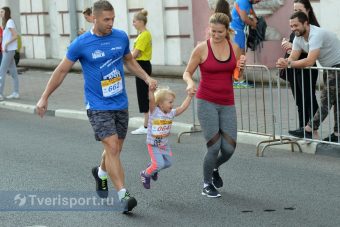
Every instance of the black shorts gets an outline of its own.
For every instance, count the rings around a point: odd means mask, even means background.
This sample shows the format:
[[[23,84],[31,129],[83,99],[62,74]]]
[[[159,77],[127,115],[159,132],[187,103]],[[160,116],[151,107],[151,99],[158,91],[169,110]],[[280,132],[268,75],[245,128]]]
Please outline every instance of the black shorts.
[[[87,110],[87,115],[94,131],[96,141],[100,141],[109,136],[117,134],[119,139],[125,139],[127,133],[129,117],[128,110]]]
[[[149,110],[148,88],[148,86],[145,82],[145,81],[137,77],[136,78],[136,82],[137,96],[139,108],[140,113],[147,113]],[[152,67],[150,61],[137,61],[139,64],[148,75],[151,75],[152,71]]]

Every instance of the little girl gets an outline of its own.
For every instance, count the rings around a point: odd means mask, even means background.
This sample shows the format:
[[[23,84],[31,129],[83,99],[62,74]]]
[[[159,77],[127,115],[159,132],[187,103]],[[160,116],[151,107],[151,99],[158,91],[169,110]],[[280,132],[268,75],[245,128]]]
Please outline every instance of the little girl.
[[[149,87],[149,114],[147,138],[147,144],[148,152],[151,158],[151,162],[145,170],[140,172],[141,180],[145,189],[150,189],[150,178],[156,181],[158,177],[158,172],[163,169],[167,168],[171,166],[171,162],[172,152],[170,147],[168,143],[168,137],[170,133],[173,118],[179,115],[185,111],[188,107],[194,94],[189,93],[188,95],[181,105],[175,109],[173,108],[175,97],[175,93],[168,88],[157,89],[155,93]]]

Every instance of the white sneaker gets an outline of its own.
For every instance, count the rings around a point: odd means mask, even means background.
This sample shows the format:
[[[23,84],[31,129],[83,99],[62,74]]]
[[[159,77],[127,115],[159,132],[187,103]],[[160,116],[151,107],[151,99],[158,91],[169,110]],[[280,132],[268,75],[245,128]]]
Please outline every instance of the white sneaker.
[[[18,93],[14,92],[13,93],[5,98],[10,99],[19,99],[20,97]]]
[[[145,126],[140,126],[139,128],[131,132],[131,134],[137,135],[140,134],[147,134],[147,128],[143,127]]]
[[[0,96],[0,101],[3,101],[4,99],[4,98],[1,94]]]

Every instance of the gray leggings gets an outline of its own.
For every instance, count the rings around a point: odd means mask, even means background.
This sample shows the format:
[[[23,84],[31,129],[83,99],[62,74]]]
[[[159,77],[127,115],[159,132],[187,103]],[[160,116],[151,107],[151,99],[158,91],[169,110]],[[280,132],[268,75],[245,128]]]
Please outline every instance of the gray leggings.
[[[236,146],[237,132],[237,126],[236,111],[235,106],[227,106],[215,104],[198,98],[197,103],[198,117],[203,133],[205,139],[207,143],[207,152],[204,159],[203,167],[204,183],[208,184],[212,182],[212,177],[213,169],[218,167],[224,163],[228,161],[234,152]]]
[[[3,92],[5,84],[5,80],[7,72],[8,70],[13,79],[13,92],[19,93],[19,82],[16,65],[15,64],[14,56],[16,51],[14,50],[12,51],[3,52],[3,55],[0,68],[0,95],[3,95]]]

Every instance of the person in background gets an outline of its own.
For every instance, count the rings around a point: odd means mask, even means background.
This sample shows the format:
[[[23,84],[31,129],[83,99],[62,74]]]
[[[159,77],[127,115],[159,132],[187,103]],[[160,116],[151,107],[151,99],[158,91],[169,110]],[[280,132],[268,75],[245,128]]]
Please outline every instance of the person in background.
[[[176,96],[174,92],[167,88],[163,88],[155,91],[149,89],[149,115],[147,139],[147,144],[148,152],[150,156],[151,162],[146,169],[140,172],[141,180],[145,189],[150,189],[150,182],[152,178],[155,182],[158,178],[158,172],[163,169],[170,167],[172,164],[172,151],[168,141],[168,138],[170,134],[173,118],[183,113],[189,106],[194,93],[189,93],[181,105],[177,108],[173,108],[174,102]]]
[[[15,63],[14,56],[17,49],[17,36],[18,36],[15,25],[14,21],[11,17],[11,12],[9,7],[3,7],[0,12],[0,16],[2,19],[3,32],[2,47],[2,51],[3,55],[0,67],[0,101],[4,100],[3,94],[5,83],[5,79],[8,70],[13,79],[13,93],[6,97],[8,99],[16,99],[20,98],[19,91],[19,82],[17,70]]]
[[[239,59],[241,55],[245,55],[246,43],[246,39],[245,28],[246,24],[255,29],[257,24],[257,17],[255,12],[253,9],[253,5],[258,3],[262,0],[235,0],[233,9],[231,13],[232,19],[230,26],[234,31],[235,33],[234,41],[235,45],[235,50],[236,58]],[[243,88],[252,87],[253,85],[248,82],[248,83],[243,79],[242,72],[237,68],[234,73],[234,81],[235,79],[234,86],[236,88]]]
[[[82,11],[82,13],[84,17],[84,18],[87,22],[92,24],[93,23],[92,8],[88,7],[86,8]],[[86,30],[82,28],[78,31],[78,35],[80,35],[86,32]]]
[[[144,70],[150,76],[152,72],[151,57],[152,59],[152,37],[150,32],[146,28],[148,12],[144,9],[135,14],[133,18],[133,25],[139,33],[134,43],[134,46],[132,52],[132,56],[136,59],[138,63]],[[139,109],[140,113],[143,113],[143,125],[130,133],[134,134],[145,134],[147,133],[149,105],[148,92],[148,87],[143,80],[137,77],[135,78],[136,84],[137,96]]]
[[[196,93],[196,87],[193,76],[198,66],[200,68],[201,76],[196,96],[197,98],[197,109],[198,117],[206,143],[207,150],[203,164],[203,186],[202,195],[214,198],[222,196],[217,189],[223,187],[223,181],[220,176],[218,168],[230,159],[234,152],[236,147],[237,131],[237,121],[234,94],[233,85],[233,73],[236,67],[244,68],[246,57],[241,55],[238,65],[230,39],[229,34],[229,19],[227,15],[223,13],[215,13],[209,18],[210,38],[204,42],[199,43],[192,52],[191,56],[183,76],[184,81],[187,83],[187,94]]]
[[[14,57],[16,66],[18,66],[20,59],[20,51],[22,47],[22,42],[21,35],[18,34],[17,39],[17,43],[18,47],[15,53]],[[19,71],[18,73],[20,74]]]
[[[290,87],[298,108],[298,112],[299,126],[298,130],[306,126],[307,122],[313,117],[316,112],[318,108],[318,104],[316,96],[316,84],[318,76],[318,69],[288,69],[286,70],[280,70],[280,77],[290,83]],[[320,27],[315,15],[313,9],[309,0],[294,0],[294,12],[300,11],[303,12],[308,16],[310,24],[315,26]],[[289,40],[283,39],[282,45],[281,45],[286,54],[285,53],[285,58],[288,58],[291,52],[292,48],[292,44],[295,37],[294,31],[290,36]],[[307,53],[302,51],[299,60],[307,57]],[[297,130],[290,130],[289,133],[293,133]],[[316,64],[313,65],[315,68]]]
[[[0,63],[1,65],[2,57],[2,47],[1,47],[3,36],[3,30],[1,25],[0,28]]]
[[[319,27],[309,24],[308,17],[303,11],[297,11],[291,15],[289,22],[291,29],[295,34],[291,53],[288,58],[278,58],[276,65],[279,69],[292,68],[303,68],[313,66],[317,60],[318,60],[323,67],[340,68],[340,42],[335,33],[331,32]],[[338,128],[339,120],[339,116],[337,112],[337,106],[339,106],[340,88],[338,78],[338,72],[335,70],[325,70],[323,77],[324,86],[323,86],[320,97],[320,105],[318,110],[312,119],[308,122],[306,126],[298,130],[289,132],[292,135],[301,138],[313,138],[320,139],[317,131],[321,123],[327,116],[332,106],[334,106],[334,132],[328,137],[323,140],[325,140],[334,142],[339,141],[339,133]],[[307,57],[299,60],[299,58],[302,52],[308,53]]]
[[[110,178],[121,202],[126,212],[131,211],[137,204],[137,200],[131,196],[125,186],[125,178],[123,166],[120,157],[127,132],[129,116],[128,109],[128,99],[126,91],[123,63],[130,72],[134,73],[139,77],[153,89],[157,88],[157,81],[153,79],[143,70],[132,56],[129,47],[129,39],[126,33],[121,30],[113,28],[113,24],[115,17],[114,9],[110,2],[105,0],[99,0],[94,3],[93,10],[94,25],[91,31],[77,37],[69,46],[65,57],[54,71],[43,93],[36,106],[36,111],[39,116],[43,117],[47,110],[49,97],[61,84],[74,64],[79,60],[83,70],[85,103],[88,117],[94,132],[96,140],[102,143],[104,150],[101,156],[101,164],[92,168],[92,172],[96,185],[96,191],[99,197],[104,198],[108,197],[108,188],[107,179]]]

